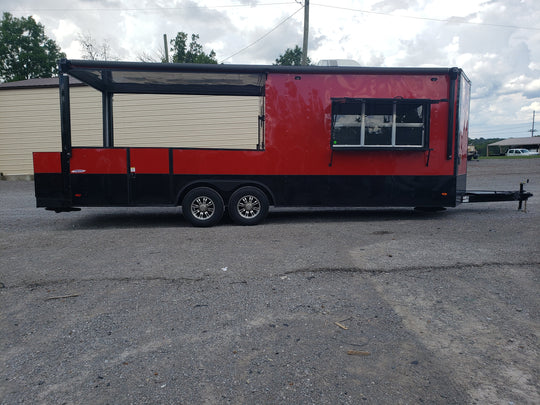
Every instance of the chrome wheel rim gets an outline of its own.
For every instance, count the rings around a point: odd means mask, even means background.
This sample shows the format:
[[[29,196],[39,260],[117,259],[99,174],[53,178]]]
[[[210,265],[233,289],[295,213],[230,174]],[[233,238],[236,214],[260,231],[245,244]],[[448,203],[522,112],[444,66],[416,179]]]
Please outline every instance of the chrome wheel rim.
[[[206,220],[212,217],[216,209],[214,201],[210,198],[206,196],[200,196],[193,200],[191,207],[191,212],[194,217],[200,220]]]
[[[246,195],[239,200],[237,204],[237,211],[240,216],[244,218],[249,219],[256,217],[260,213],[261,209],[261,204],[258,198],[252,195]]]

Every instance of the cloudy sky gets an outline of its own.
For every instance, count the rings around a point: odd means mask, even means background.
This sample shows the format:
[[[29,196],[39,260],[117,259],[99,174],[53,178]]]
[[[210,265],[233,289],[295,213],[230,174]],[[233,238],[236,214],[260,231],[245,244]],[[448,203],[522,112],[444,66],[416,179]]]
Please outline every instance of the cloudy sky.
[[[323,59],[354,59],[362,65],[395,67],[410,66],[457,66],[463,68],[473,83],[470,131],[471,137],[522,137],[531,135],[533,111],[537,112],[536,134],[540,136],[540,0],[310,0],[309,56],[313,62]],[[45,26],[47,35],[56,41],[69,58],[77,59],[83,56],[78,38],[82,35],[92,37],[97,44],[109,43],[112,55],[121,60],[136,60],[144,54],[158,58],[162,51],[164,33],[171,39],[180,31],[199,34],[206,51],[214,50],[220,63],[270,64],[289,47],[302,46],[303,26],[303,0],[69,0],[1,0],[0,7],[17,17],[32,16]]]

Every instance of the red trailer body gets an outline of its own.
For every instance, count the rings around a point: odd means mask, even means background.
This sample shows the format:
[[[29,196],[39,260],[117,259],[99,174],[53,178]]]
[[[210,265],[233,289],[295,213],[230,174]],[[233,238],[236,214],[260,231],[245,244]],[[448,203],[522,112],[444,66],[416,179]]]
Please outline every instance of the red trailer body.
[[[184,214],[193,224],[203,226],[216,224],[227,206],[234,220],[242,224],[255,224],[264,218],[269,206],[456,207],[466,192],[466,177],[470,84],[462,70],[455,68],[337,68],[216,65],[177,65],[63,60],[60,64],[60,88],[62,131],[62,152],[34,152],[35,183],[37,206],[62,211],[85,206],[182,205]],[[259,144],[251,150],[234,150],[191,148],[150,148],[114,147],[112,116],[114,93],[142,93],[240,95],[264,97],[264,110],[258,118],[260,124]],[[103,147],[71,147],[68,75],[77,77],[103,93]]]

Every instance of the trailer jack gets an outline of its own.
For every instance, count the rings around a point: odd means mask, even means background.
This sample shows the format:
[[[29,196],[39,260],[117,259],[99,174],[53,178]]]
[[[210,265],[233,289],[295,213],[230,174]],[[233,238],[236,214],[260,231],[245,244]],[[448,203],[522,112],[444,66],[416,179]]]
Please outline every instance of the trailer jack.
[[[510,201],[518,201],[518,211],[523,209],[526,213],[526,206],[528,198],[532,197],[533,194],[524,190],[524,184],[529,182],[528,178],[526,182],[521,182],[518,191],[486,191],[478,190],[468,191],[463,194],[461,200],[462,203],[485,202]],[[523,201],[526,204],[523,206]]]

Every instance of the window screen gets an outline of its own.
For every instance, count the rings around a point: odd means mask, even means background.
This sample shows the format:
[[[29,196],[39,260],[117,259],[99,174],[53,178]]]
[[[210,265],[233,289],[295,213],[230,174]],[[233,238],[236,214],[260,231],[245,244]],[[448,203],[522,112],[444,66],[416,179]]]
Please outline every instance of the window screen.
[[[423,100],[349,99],[333,99],[332,108],[332,147],[337,148],[423,148],[427,146],[427,133],[429,113],[429,101]]]

